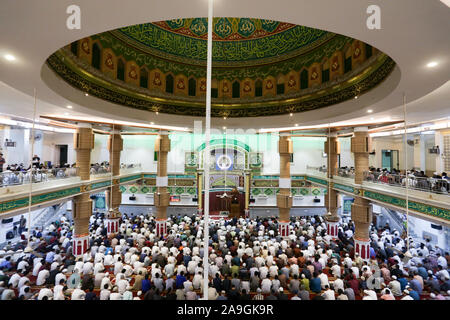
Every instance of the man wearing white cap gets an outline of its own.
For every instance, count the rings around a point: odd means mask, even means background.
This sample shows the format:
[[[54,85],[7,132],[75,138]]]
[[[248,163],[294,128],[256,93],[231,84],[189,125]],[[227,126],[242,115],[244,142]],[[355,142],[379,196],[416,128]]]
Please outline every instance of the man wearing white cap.
[[[49,300],[53,299],[53,294],[52,290],[47,287],[46,288],[42,288],[39,292],[37,300]]]
[[[414,300],[409,294],[408,288],[407,290],[406,288],[403,292],[405,296],[402,298],[400,299],[403,300]]]
[[[325,292],[322,294],[322,298],[323,296],[325,300],[336,300],[335,297],[335,291],[330,288],[329,285],[325,285],[324,290],[325,288]]]
[[[391,291],[394,296],[400,296],[402,295],[401,286],[400,282],[396,280],[398,279],[397,278],[394,274],[391,278],[393,279],[389,282],[388,287]]]
[[[369,290],[367,289],[362,292],[364,292],[364,296],[363,296],[362,300],[378,300],[377,297],[377,295],[375,291],[373,290]]]

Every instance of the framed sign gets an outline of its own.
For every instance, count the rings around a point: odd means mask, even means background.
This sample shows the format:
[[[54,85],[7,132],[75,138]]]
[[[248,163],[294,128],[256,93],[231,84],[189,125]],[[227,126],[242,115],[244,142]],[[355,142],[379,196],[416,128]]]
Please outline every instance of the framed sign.
[[[251,168],[261,168],[263,163],[263,153],[259,153],[255,152],[249,154],[249,164]]]

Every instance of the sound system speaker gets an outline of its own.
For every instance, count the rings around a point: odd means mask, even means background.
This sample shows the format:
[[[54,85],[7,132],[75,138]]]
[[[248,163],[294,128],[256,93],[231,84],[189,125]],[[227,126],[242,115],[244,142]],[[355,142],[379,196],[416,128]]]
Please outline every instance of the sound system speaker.
[[[442,225],[439,225],[431,224],[431,228],[438,230],[442,230]]]
[[[315,203],[320,203],[320,199],[316,198],[314,198],[313,201]]]
[[[193,203],[194,202],[198,202],[198,198],[192,198]]]
[[[256,199],[251,199],[253,198],[249,199],[249,203],[255,203]]]
[[[133,200],[132,201],[136,200],[136,197],[133,195],[129,197],[129,200]]]

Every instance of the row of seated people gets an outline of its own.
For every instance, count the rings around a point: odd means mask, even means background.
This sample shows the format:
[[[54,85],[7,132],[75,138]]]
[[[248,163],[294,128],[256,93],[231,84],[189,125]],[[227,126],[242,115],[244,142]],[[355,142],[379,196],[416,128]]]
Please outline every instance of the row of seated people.
[[[448,193],[450,189],[450,177],[448,177],[446,172],[442,172],[442,175],[435,172],[431,178],[427,176],[424,171],[412,170],[407,171],[406,175],[395,169],[390,170],[371,167],[365,176],[365,181],[385,183],[392,185],[401,186],[405,187],[407,185],[411,188],[431,192],[444,193]]]
[[[291,218],[291,233],[286,240],[278,235],[278,221],[274,218],[220,220],[211,222],[208,272],[209,278],[208,299],[294,299],[355,299],[392,299],[447,299],[450,288],[448,269],[448,252],[426,243],[413,243],[406,251],[406,241],[395,231],[371,229],[371,249],[370,260],[365,261],[354,252],[352,236],[355,228],[352,222],[340,226],[340,239],[333,240],[327,233],[323,217]],[[133,299],[169,299],[188,300],[201,298],[203,264],[202,217],[173,216],[169,220],[169,234],[164,237],[157,237],[155,231],[155,218],[150,216],[122,217],[119,233],[111,238],[106,235],[104,215],[93,215],[91,219],[90,238],[90,250],[80,257],[74,258],[71,247],[72,225],[67,220],[48,229],[40,239],[33,237],[27,247],[14,246],[15,251],[7,248],[0,253],[0,289],[2,299],[74,299],[108,299],[112,300]]]

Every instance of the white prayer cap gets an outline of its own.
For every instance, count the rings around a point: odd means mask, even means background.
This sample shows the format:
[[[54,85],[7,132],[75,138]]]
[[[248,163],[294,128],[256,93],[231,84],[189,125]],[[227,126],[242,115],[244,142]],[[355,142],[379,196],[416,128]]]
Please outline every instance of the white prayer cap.
[[[409,291],[406,289],[405,288],[403,292],[406,294],[409,294]]]
[[[397,280],[397,278],[394,274],[392,277],[392,279]]]
[[[434,299],[436,296],[434,293],[430,293],[430,297]]]

